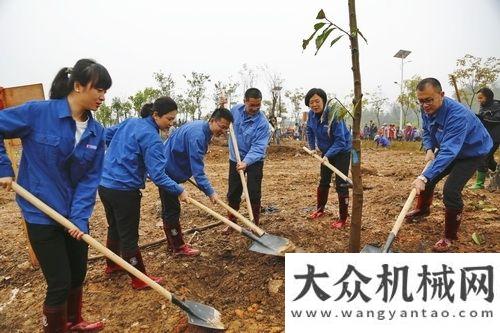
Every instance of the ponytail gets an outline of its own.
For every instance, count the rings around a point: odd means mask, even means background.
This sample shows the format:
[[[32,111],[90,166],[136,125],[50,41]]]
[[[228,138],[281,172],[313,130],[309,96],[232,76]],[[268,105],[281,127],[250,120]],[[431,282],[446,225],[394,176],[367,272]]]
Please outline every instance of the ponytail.
[[[60,99],[66,97],[71,91],[73,87],[69,84],[70,80],[69,79],[71,71],[70,67],[64,67],[57,73],[52,83],[50,91],[49,99]]]
[[[73,67],[74,68],[65,67],[58,71],[52,83],[49,95],[50,99],[59,99],[67,97],[73,89],[75,82],[79,82],[82,86],[86,86],[91,82],[91,87],[106,90],[110,88],[112,84],[112,80],[106,68],[102,65],[91,59],[79,59]]]
[[[147,103],[142,106],[140,113],[141,118],[147,118],[147,117],[152,115],[153,113],[153,103]]]

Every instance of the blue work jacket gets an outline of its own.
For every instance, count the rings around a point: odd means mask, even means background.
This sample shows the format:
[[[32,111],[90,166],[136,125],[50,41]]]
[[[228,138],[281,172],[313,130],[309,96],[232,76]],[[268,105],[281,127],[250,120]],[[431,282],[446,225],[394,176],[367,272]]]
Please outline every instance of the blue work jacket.
[[[174,181],[165,173],[166,165],[166,160],[164,155],[162,142],[158,132],[159,128],[151,116],[144,118],[130,118],[115,126],[111,127],[106,130],[106,144],[108,147],[105,155],[101,186],[111,189],[128,191],[142,189],[145,187],[146,175],[158,186],[170,193],[176,195],[180,195],[183,191],[183,187],[179,185]]]
[[[423,145],[425,150],[438,148],[439,152],[428,168],[424,171],[423,176],[431,180],[442,172],[456,159],[461,159],[484,156],[491,150],[493,144],[490,136],[481,122],[478,118],[470,109],[448,97],[444,97],[443,104],[434,115],[428,116],[422,109],[421,113],[423,121]]]
[[[242,161],[249,165],[259,161],[263,161],[265,158],[267,147],[269,140],[270,130],[269,123],[265,115],[260,111],[256,114],[251,116],[246,113],[244,104],[240,104],[233,107],[231,111],[234,119],[233,126],[237,142],[240,155]],[[229,139],[229,144],[230,160],[236,162],[236,158],[234,154],[233,146],[230,137]]]
[[[67,98],[63,99],[29,102],[19,106],[0,111],[0,177],[13,176],[12,166],[6,154],[3,139],[19,138],[22,140],[23,150],[17,182],[42,201],[75,224],[82,232],[89,233],[89,227],[88,222],[94,208],[97,188],[101,177],[104,151],[104,129],[92,116],[90,111],[87,112],[88,118],[88,125],[81,138],[80,142],[75,146],[76,124],[72,117]],[[57,224],[56,222],[22,198],[18,196],[17,201],[21,209],[24,219],[29,223],[46,225]]]
[[[215,192],[209,181],[204,169],[204,157],[208,150],[208,146],[212,136],[208,121],[197,120],[184,125],[174,131],[164,144],[164,153],[167,161],[166,168],[167,174],[174,180],[179,183],[184,182],[193,176],[197,184],[207,196],[211,196]]]
[[[333,157],[339,153],[343,153],[351,151],[352,145],[351,135],[344,121],[332,117],[330,108],[326,108],[321,115],[317,115],[311,109],[308,114],[307,127],[307,136],[309,147],[313,150],[317,147],[323,154],[329,158]]]

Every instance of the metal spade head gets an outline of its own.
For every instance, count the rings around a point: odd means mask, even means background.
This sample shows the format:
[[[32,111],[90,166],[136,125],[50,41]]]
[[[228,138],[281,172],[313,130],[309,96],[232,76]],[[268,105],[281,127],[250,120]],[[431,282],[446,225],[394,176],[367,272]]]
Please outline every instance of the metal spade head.
[[[189,307],[192,313],[188,312],[188,323],[194,325],[209,328],[222,330],[225,329],[224,324],[220,321],[221,314],[215,309],[211,307],[197,302],[187,300],[183,302]]]
[[[180,307],[187,313],[188,317],[188,323],[192,325],[204,327],[212,329],[222,330],[226,329],[220,319],[221,315],[216,309],[206,305],[196,302],[188,300],[181,301],[173,295],[172,302]]]
[[[283,237],[273,235],[265,233],[256,239],[251,245],[250,250],[261,253],[279,256],[284,256],[286,252],[292,252],[296,247],[287,239]]]
[[[375,245],[367,245],[362,249],[361,253],[383,253],[383,249],[382,248]],[[390,250],[386,253],[392,253],[392,251]]]

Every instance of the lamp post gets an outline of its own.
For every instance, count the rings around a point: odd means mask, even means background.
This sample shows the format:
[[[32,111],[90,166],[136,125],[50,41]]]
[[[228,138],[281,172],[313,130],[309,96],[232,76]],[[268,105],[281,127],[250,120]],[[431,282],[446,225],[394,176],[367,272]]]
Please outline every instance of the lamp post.
[[[401,72],[400,91],[400,96],[404,95],[403,94],[403,77],[404,59],[412,52],[410,51],[401,49],[393,56],[401,59]],[[400,121],[399,124],[399,128],[402,129],[403,123],[403,104],[401,99]]]

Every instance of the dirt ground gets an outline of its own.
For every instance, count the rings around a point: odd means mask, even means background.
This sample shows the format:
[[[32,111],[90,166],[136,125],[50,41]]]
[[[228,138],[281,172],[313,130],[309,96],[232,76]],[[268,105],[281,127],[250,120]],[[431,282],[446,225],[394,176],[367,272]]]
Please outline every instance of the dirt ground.
[[[195,258],[176,258],[167,252],[165,243],[145,248],[143,253],[148,273],[166,277],[165,287],[181,298],[197,301],[214,307],[220,311],[228,332],[284,332],[284,259],[248,251],[249,241],[236,233],[225,235],[221,233],[222,226],[186,236],[186,239],[202,251],[202,255]],[[286,237],[305,252],[344,252],[348,251],[349,227],[342,230],[332,230],[329,223],[337,214],[337,197],[332,189],[327,210],[328,214],[318,220],[311,221],[306,218],[315,207],[315,192],[319,177],[319,164],[302,151],[300,142],[284,140],[281,146],[271,146],[265,163],[262,202],[267,213],[262,213],[263,228],[270,233]],[[104,260],[91,258],[84,291],[84,318],[106,321],[106,332],[193,332],[197,330],[185,325],[185,314],[154,291],[132,291],[126,274],[109,277],[104,274]],[[20,222],[21,216],[12,193],[0,193],[0,332],[40,332],[41,306],[44,298],[45,286],[41,271],[32,269],[28,261],[27,244]],[[423,153],[418,150],[418,144],[397,143],[390,149],[375,148],[372,143],[363,142],[363,161],[364,206],[361,244],[383,244],[410,191],[410,185],[423,166]],[[475,191],[464,189],[465,208],[459,238],[454,248],[456,252],[500,252],[500,195],[483,190]],[[418,224],[403,224],[392,250],[400,252],[428,252],[443,232],[442,182],[438,185],[431,216]],[[158,210],[159,206],[157,188],[149,182],[143,193],[140,243],[145,244],[164,237]],[[206,158],[207,174],[223,198],[227,188],[227,147],[215,143]],[[216,221],[194,206],[183,204],[181,222],[186,229],[211,223]],[[105,243],[106,225],[102,204],[98,201],[91,222],[91,235],[101,242]],[[224,214],[222,209],[215,207],[190,184],[186,185],[193,197]],[[478,246],[472,239],[472,233],[483,235],[484,243]],[[90,250],[90,257],[98,256],[97,252]],[[241,212],[247,215],[243,204]]]

